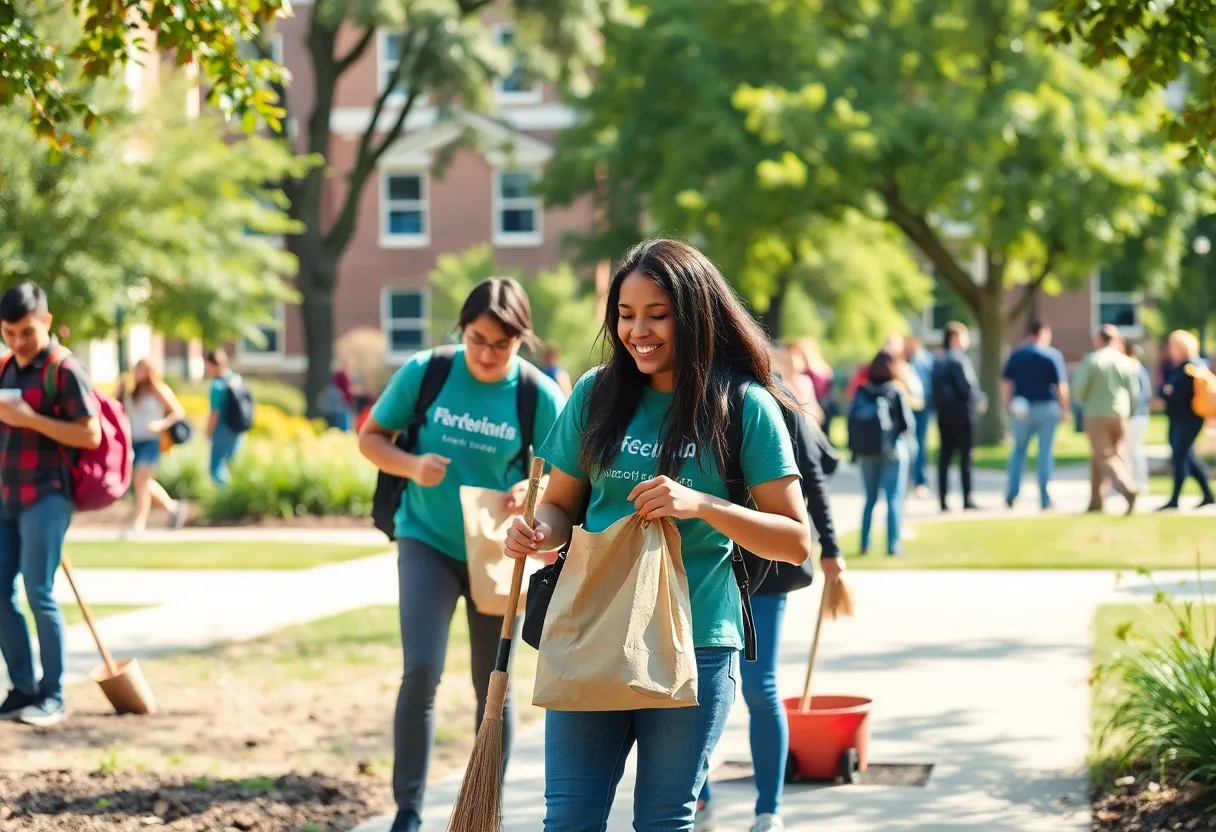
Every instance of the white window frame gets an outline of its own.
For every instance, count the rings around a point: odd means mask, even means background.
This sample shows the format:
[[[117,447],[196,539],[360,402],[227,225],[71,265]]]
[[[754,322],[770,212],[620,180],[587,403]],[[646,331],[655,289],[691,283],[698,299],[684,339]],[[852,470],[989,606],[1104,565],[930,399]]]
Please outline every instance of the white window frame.
[[[506,104],[536,104],[543,102],[543,84],[538,78],[529,89],[512,91],[504,90],[502,82],[506,79],[496,77],[493,81],[493,89],[495,98],[498,102]],[[496,44],[502,47],[502,36],[506,33],[515,33],[516,27],[509,23],[500,23],[492,26],[492,31]]]
[[[541,172],[532,167],[497,167],[493,169],[492,202],[492,244],[499,247],[537,247],[543,244],[543,230],[544,208],[539,195],[523,198],[504,199],[502,195],[502,177],[507,174],[518,173],[527,173],[532,175],[534,183],[539,177]],[[535,214],[535,228],[534,232],[520,233],[502,231],[502,211],[514,207],[522,207],[520,203],[530,202]]]
[[[427,248],[430,244],[431,217],[429,200],[431,185],[429,173],[425,170],[407,167],[390,167],[380,169],[379,207],[380,225],[380,248],[391,249],[410,249]],[[389,179],[398,176],[418,176],[420,183],[420,192],[419,209],[422,213],[423,230],[421,234],[392,234],[389,225],[389,214],[394,204],[389,197]]]
[[[246,366],[277,366],[282,364],[286,357],[286,306],[283,302],[279,302],[274,309],[276,345],[274,350],[264,350],[247,343],[247,339],[243,337],[238,339],[236,343],[236,359],[238,364]],[[272,328],[271,324],[261,328]]]
[[[405,30],[393,29],[382,29],[377,32],[376,43],[376,65],[377,77],[375,90],[378,96],[384,93],[387,74],[390,68],[390,62],[387,58],[387,42],[390,37],[406,35]],[[404,103],[409,89],[408,82],[403,80],[401,88],[391,93],[387,100],[393,103]],[[418,97],[415,103],[420,106],[427,100],[427,96],[423,94]]]
[[[412,329],[422,333],[420,350],[430,348],[430,320],[431,300],[429,288],[422,286],[386,286],[381,288],[380,311],[381,331],[386,340],[387,359],[392,362],[401,363],[411,356],[414,351],[394,350],[392,344],[392,330],[397,329]],[[414,323],[403,326],[391,317],[391,301],[392,295],[399,292],[417,292],[421,297],[421,317]]]
[[[1119,326],[1118,331],[1125,337],[1131,339],[1139,339],[1144,337],[1143,307],[1144,299],[1143,292],[1129,292],[1103,291],[1101,287],[1101,272],[1100,270],[1091,277],[1091,333],[1096,336],[1102,325],[1100,311],[1104,303],[1114,304],[1119,303],[1132,305],[1136,323],[1131,326]]]

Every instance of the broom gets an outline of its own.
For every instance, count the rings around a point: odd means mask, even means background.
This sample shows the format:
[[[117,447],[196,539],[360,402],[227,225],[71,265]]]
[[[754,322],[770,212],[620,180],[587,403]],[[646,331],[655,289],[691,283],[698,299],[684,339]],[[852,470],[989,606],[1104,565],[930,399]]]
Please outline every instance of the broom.
[[[811,685],[819,650],[822,625],[825,618],[829,617],[833,620],[843,617],[852,617],[854,613],[854,595],[851,587],[841,574],[836,579],[825,582],[812,643],[812,647],[799,709],[802,714],[810,713],[812,699]]]
[[[495,669],[490,678],[485,709],[468,768],[452,811],[447,828],[449,832],[500,832],[502,828],[503,730],[503,714],[509,677],[508,668],[526,558],[515,559],[510,593],[501,631]],[[543,473],[544,460],[536,456],[532,461],[524,517],[529,526],[533,525],[540,480]]]

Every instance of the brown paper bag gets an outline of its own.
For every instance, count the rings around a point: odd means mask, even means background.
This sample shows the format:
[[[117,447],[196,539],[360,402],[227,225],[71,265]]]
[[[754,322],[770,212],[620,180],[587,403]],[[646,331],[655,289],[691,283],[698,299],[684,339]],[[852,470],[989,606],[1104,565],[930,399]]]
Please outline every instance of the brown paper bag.
[[[542,633],[533,702],[536,706],[563,711],[603,711],[685,707],[697,705],[697,668],[693,642],[691,608],[686,571],[682,561],[679,531],[669,518],[645,524],[637,514],[622,519],[600,534],[589,534],[580,527],[574,528],[572,543],[551,600]]]
[[[477,611],[485,615],[502,616],[506,614],[514,564],[514,560],[505,555],[504,544],[512,516],[505,510],[505,492],[468,486],[460,486],[460,495],[464,526],[471,598]],[[529,576],[545,565],[539,559],[529,558],[526,564],[520,599],[520,610],[524,607]]]

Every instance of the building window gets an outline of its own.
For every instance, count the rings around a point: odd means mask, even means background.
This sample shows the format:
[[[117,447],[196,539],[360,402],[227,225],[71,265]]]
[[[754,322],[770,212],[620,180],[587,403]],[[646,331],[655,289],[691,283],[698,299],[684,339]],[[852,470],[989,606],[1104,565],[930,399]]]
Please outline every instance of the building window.
[[[535,103],[542,100],[542,85],[528,78],[522,59],[515,58],[511,75],[494,80],[495,93],[499,100],[517,103]],[[502,47],[509,50],[514,46],[515,30],[511,25],[500,25],[495,27],[494,32],[497,43]]]
[[[253,363],[270,360],[280,360],[285,354],[285,306],[279,303],[274,310],[272,321],[258,327],[261,339],[243,338],[238,342],[237,357],[241,363]]]
[[[400,77],[396,77],[398,69],[407,50],[408,34],[404,32],[392,32],[382,31],[379,36],[377,55],[378,77],[378,91],[382,93],[391,87],[391,96],[395,98],[405,98],[409,91],[408,78],[410,74],[410,67],[405,67]]]
[[[1141,337],[1143,333],[1141,310],[1143,299],[1142,293],[1137,291],[1126,291],[1104,270],[1100,270],[1096,279],[1093,292],[1094,322],[1093,328],[1095,332],[1102,326],[1115,325],[1123,335],[1135,338]]]
[[[427,177],[425,173],[387,171],[381,173],[381,244],[386,247],[424,247],[428,245]]]
[[[542,239],[540,199],[535,194],[535,173],[528,171],[500,171],[495,174],[493,243],[504,246],[521,245],[526,246],[539,245]]]
[[[426,290],[419,288],[399,289],[385,288],[382,295],[382,330],[386,338],[390,357],[403,358],[429,345],[429,316]]]

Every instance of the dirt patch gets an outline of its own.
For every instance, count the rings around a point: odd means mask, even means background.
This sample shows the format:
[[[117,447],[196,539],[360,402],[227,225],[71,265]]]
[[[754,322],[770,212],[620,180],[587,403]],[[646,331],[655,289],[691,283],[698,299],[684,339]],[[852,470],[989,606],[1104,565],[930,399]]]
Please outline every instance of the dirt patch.
[[[1216,793],[1205,793],[1196,783],[1180,789],[1168,783],[1163,785],[1153,776],[1144,772],[1114,781],[1114,785],[1095,788],[1093,795],[1093,820],[1092,829],[1096,832],[1162,832],[1178,830],[1189,832],[1216,832]]]
[[[362,781],[321,776],[289,776],[242,781],[160,776],[150,773],[98,774],[63,771],[34,774],[0,774],[0,828],[4,832],[83,832],[87,830],[143,830],[162,828],[191,832],[234,829],[249,832],[347,832],[371,815],[389,809],[392,797],[387,785],[369,780]]]

